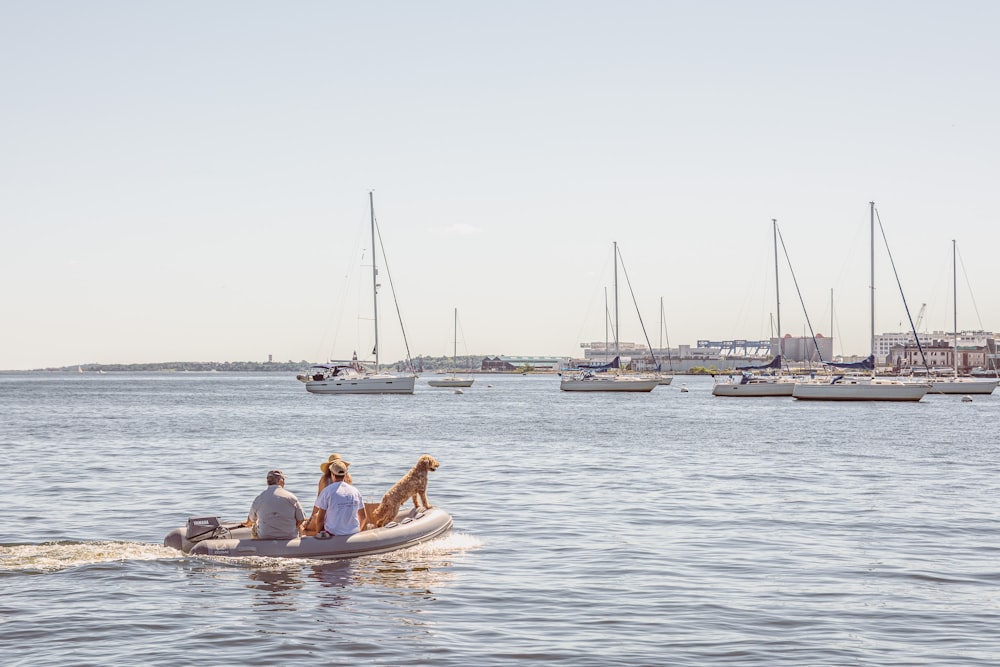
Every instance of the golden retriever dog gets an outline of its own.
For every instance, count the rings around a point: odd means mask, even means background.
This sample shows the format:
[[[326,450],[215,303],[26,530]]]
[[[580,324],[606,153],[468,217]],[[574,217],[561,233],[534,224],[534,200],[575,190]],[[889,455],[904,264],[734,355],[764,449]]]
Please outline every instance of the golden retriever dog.
[[[436,470],[440,465],[438,461],[429,455],[422,455],[414,466],[403,477],[386,492],[370,520],[377,527],[381,527],[392,521],[402,506],[408,499],[412,498],[416,509],[421,506],[418,501],[422,501],[424,508],[431,508],[426,495],[428,472]]]

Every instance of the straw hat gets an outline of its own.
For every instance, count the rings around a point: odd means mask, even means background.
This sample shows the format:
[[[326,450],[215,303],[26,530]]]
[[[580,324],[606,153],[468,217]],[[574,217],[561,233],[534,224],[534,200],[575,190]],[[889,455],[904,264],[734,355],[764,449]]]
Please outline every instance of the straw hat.
[[[329,471],[336,476],[342,476],[346,474],[350,463],[341,459],[340,454],[331,454],[328,460],[320,465],[321,470],[325,475]]]

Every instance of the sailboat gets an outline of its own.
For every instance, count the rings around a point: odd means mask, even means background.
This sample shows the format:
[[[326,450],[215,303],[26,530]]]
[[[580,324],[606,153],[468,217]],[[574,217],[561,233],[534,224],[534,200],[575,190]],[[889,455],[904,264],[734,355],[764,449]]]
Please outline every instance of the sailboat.
[[[449,387],[460,388],[471,387],[475,378],[465,378],[454,375],[454,370],[449,374],[442,378],[428,380],[428,385],[434,387]],[[452,364],[453,370],[456,366],[457,350],[457,307],[454,310],[454,330],[453,349]]]
[[[875,269],[875,209],[874,202],[870,202],[870,300],[871,318],[870,357],[855,365],[838,364],[841,368],[854,367],[872,371],[869,378],[837,375],[829,382],[796,382],[793,387],[792,397],[802,400],[833,401],[893,401],[900,402],[921,400],[930,387],[929,383],[904,382],[899,380],[877,377],[875,370]]]
[[[305,383],[305,387],[308,392],[318,394],[413,394],[416,376],[412,373],[399,375],[381,372],[380,365],[378,302],[378,277],[376,243],[376,226],[373,199],[373,193],[369,192],[371,236],[372,244],[372,287],[374,322],[374,369],[358,361],[356,353],[350,361],[337,362],[313,365],[306,374],[298,375],[297,379]]]
[[[786,397],[792,395],[795,379],[781,376],[782,352],[780,297],[780,290],[778,282],[778,235],[776,219],[772,219],[775,271],[776,307],[776,323],[779,347],[778,353],[770,363],[763,365],[738,367],[739,375],[730,375],[727,380],[716,378],[712,392],[714,396],[741,397]],[[771,371],[767,374],[762,374],[757,371]]]
[[[560,382],[560,390],[565,391],[632,392],[651,392],[660,382],[659,377],[644,377],[620,374],[618,303],[618,256],[617,241],[613,245],[614,259],[614,301],[615,311],[614,338],[616,355],[613,361],[602,365],[592,365],[579,368],[577,373],[562,376]]]
[[[957,313],[957,271],[956,248],[955,240],[953,240],[953,327],[954,331],[953,346],[953,377],[934,379],[930,381],[931,387],[928,393],[943,394],[991,394],[1000,383],[1000,379],[995,378],[959,377],[958,366],[958,336]]]
[[[659,385],[671,385],[673,378],[672,358],[670,358],[669,337],[667,337],[667,351],[668,359],[671,364],[671,369],[669,374],[663,374],[662,371],[658,371]],[[662,352],[663,346],[663,336],[666,328],[663,301],[663,296],[660,299],[660,325],[659,333],[660,335],[659,348]]]

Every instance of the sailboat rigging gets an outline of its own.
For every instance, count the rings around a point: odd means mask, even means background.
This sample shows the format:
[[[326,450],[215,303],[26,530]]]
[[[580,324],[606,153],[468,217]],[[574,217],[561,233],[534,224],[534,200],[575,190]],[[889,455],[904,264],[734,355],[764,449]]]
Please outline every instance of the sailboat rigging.
[[[861,362],[846,364],[839,363],[833,364],[840,368],[857,368],[870,371],[870,378],[836,376],[829,382],[822,383],[813,381],[795,383],[792,395],[795,399],[826,401],[919,401],[927,392],[930,387],[929,383],[917,383],[876,377],[875,350],[875,203],[870,201],[870,325],[870,356]]]
[[[454,310],[454,328],[453,343],[452,370],[450,374],[442,378],[432,379],[428,380],[428,385],[434,387],[471,387],[475,378],[465,378],[455,375],[456,371],[457,347],[457,332],[458,322],[457,307]]]
[[[673,378],[673,372],[672,359],[670,349],[669,337],[667,334],[666,339],[668,363],[670,367],[669,374],[663,374],[662,369],[658,364],[657,369],[660,385],[671,385]],[[665,315],[662,295],[660,298],[660,307],[659,348],[662,353],[664,340],[663,339],[666,331]]]
[[[333,361],[327,364],[315,364],[305,373],[296,377],[305,384],[306,390],[311,393],[322,394],[413,394],[416,376],[412,373],[404,374],[382,373],[380,367],[380,351],[378,293],[379,289],[376,247],[381,247],[381,238],[376,236],[377,228],[373,200],[373,193],[369,192],[372,261],[371,265],[374,331],[374,345],[372,352],[374,359],[374,368],[370,368],[359,362],[356,353],[350,361]],[[407,342],[407,358],[409,361],[409,350]],[[390,287],[392,286],[391,275],[389,275]],[[399,316],[398,302],[396,309]],[[384,258],[384,246],[382,252]]]
[[[731,375],[724,379],[716,378],[712,392],[714,396],[743,397],[762,397],[791,396],[795,381],[794,377],[783,375],[782,370],[784,339],[781,334],[781,307],[779,277],[778,246],[780,236],[776,219],[772,219],[773,245],[775,275],[776,333],[778,344],[777,353],[769,363],[761,365],[739,367],[733,369],[741,373]],[[785,248],[785,257],[791,270],[791,265]],[[784,243],[782,239],[781,244],[784,249]]]
[[[956,241],[952,239],[953,307],[953,347],[952,351],[953,363],[953,373],[952,377],[936,379],[931,379],[931,388],[928,393],[945,394],[992,394],[1000,382],[997,378],[964,377],[959,375],[958,355],[959,351],[958,346],[957,297],[957,258]]]
[[[617,242],[613,242],[614,263],[614,323],[613,330],[615,350],[615,356],[613,360],[598,367],[590,366],[582,366],[578,368],[579,372],[571,375],[563,375],[560,382],[560,391],[604,391],[627,392],[649,392],[660,383],[659,377],[643,377],[621,374],[620,369],[620,361],[618,276],[619,253]],[[655,365],[655,357],[646,335],[648,345]],[[610,369],[614,369],[614,373],[608,373]]]

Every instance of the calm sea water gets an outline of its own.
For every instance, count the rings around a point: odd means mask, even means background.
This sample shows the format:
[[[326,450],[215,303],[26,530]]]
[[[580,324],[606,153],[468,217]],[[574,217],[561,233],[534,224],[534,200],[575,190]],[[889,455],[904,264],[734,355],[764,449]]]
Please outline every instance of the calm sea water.
[[[286,374],[0,374],[0,456],[8,500],[0,508],[0,654],[4,665],[263,665],[296,664],[449,665],[995,665],[1000,663],[1000,436],[1000,397],[928,397],[918,404],[807,404],[788,399],[712,398],[709,378],[680,378],[645,395],[562,394],[556,377],[483,377],[461,394],[419,383],[414,396],[313,396]],[[269,468],[280,467],[305,505],[313,502],[320,462],[335,451],[351,461],[356,485],[374,501],[425,452],[443,463],[430,479],[429,499],[452,513],[456,529],[445,539],[406,552],[342,562],[191,558],[161,546],[164,535],[194,514],[243,519]]]

